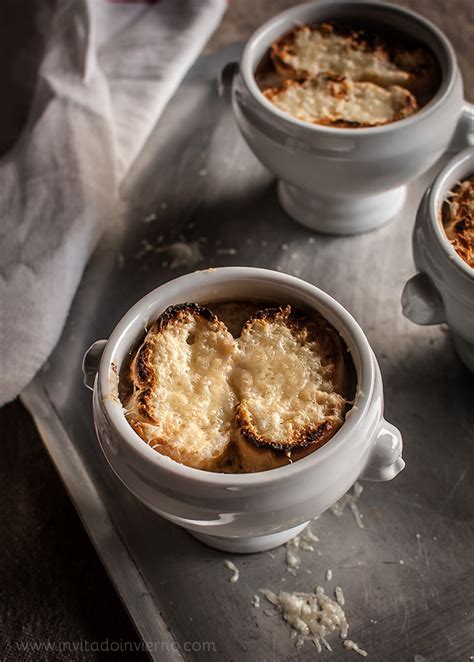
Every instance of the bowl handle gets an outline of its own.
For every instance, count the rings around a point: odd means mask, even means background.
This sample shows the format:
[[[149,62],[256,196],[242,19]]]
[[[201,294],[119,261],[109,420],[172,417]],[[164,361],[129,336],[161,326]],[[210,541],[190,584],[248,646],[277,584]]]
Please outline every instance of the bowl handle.
[[[104,350],[107,340],[98,340],[91,345],[84,355],[82,362],[83,382],[86,387],[93,391],[95,378],[99,368],[100,360]]]
[[[443,301],[441,295],[428,275],[422,272],[418,272],[417,274],[407,281],[403,290],[401,299],[403,315],[411,321],[420,325],[426,325],[439,324],[445,321],[445,311]]]
[[[392,479],[404,469],[405,463],[402,457],[402,450],[403,446],[401,433],[396,427],[382,418],[376,436],[376,440],[368,462],[361,474],[359,479],[373,481],[388,481]]]
[[[219,75],[218,82],[218,92],[219,96],[224,98],[230,101],[231,95],[232,84],[235,76],[239,70],[239,66],[237,62],[229,62],[224,66]]]
[[[465,101],[454,133],[448,148],[448,152],[458,152],[466,148],[474,145],[474,105]]]

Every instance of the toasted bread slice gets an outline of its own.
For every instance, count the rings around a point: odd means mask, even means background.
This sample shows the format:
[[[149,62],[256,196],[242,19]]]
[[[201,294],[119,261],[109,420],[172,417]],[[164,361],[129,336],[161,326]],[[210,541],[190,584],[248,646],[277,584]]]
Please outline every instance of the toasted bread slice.
[[[391,48],[385,41],[374,35],[331,23],[324,23],[314,26],[304,25],[296,28],[272,45],[271,56],[277,70],[283,78],[299,80],[314,77],[321,73],[330,73],[348,78],[354,81],[372,82],[383,87],[397,85],[422,92],[424,88],[432,86],[433,79],[436,75],[436,63],[430,52],[422,48]]]
[[[458,184],[450,193],[448,198],[445,201],[442,208],[442,219],[446,235],[458,254],[470,267],[474,268],[474,175]]]
[[[150,330],[131,364],[130,376],[135,391],[126,405],[128,420],[140,437],[158,451],[185,465],[213,471],[225,459],[230,447],[230,428],[236,401],[228,379],[236,346],[235,341],[223,323],[209,310],[192,303],[170,306],[158,319]]]
[[[345,402],[343,395],[345,374],[343,344],[337,332],[318,314],[307,316],[287,306],[260,311],[247,321],[239,340],[231,380],[239,402],[236,408],[235,429],[235,442],[243,470],[249,472],[270,469],[300,458],[326,443],[344,422]]]
[[[265,96],[279,108],[297,118],[311,123],[341,127],[358,128],[381,125],[396,121],[412,114],[418,109],[415,97],[407,90],[398,86],[384,88],[369,82],[355,82],[343,77],[321,73],[315,78],[303,82],[287,80],[282,87],[269,89],[264,91]]]

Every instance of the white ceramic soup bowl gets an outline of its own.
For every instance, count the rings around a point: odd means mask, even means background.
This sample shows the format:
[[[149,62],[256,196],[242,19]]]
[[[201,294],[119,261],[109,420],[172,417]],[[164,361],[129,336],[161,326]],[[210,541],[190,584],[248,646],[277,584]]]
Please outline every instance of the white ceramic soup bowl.
[[[459,181],[474,174],[474,147],[461,152],[446,165],[427,190],[419,206],[413,236],[413,250],[415,265],[419,272],[406,283],[402,296],[402,306],[404,315],[413,322],[422,325],[430,325],[445,322],[449,325],[455,347],[459,355],[469,369],[474,372],[474,270],[457,253],[445,235],[440,215],[443,202],[449,192]]]
[[[213,547],[234,552],[252,552],[264,550],[283,543],[298,533],[308,522],[331,506],[359,479],[386,481],[391,479],[403,469],[401,434],[383,418],[383,392],[381,376],[375,357],[361,328],[343,307],[323,291],[297,278],[270,270],[242,267],[228,267],[195,272],[176,279],[157,288],[134,305],[117,325],[108,340],[96,342],[84,356],[85,383],[93,388],[93,414],[98,438],[103,451],[112,468],[125,485],[153,511],[190,531],[194,536]],[[143,336],[145,330],[169,305],[189,301],[203,303],[231,299],[259,299],[315,308],[340,332],[351,354],[357,375],[358,386],[354,407],[341,428],[327,444],[306,457],[286,466],[259,473],[239,474],[220,474],[187,467],[153,450],[136,434],[127,421],[118,394],[118,378],[122,365],[130,360],[130,351]]]
[[[280,202],[290,216],[309,228],[325,233],[346,234],[363,232],[381,226],[401,209],[406,196],[406,184],[428,169],[448,147],[453,139],[466,145],[467,135],[472,129],[473,112],[471,106],[463,103],[463,85],[453,49],[446,37],[436,26],[418,14],[395,5],[372,1],[320,0],[291,8],[265,23],[248,41],[239,64],[230,63],[221,73],[221,91],[230,93],[236,121],[245,140],[258,158],[279,180],[278,191]],[[280,110],[267,99],[258,88],[254,75],[258,64],[273,42],[300,23],[319,23],[326,20],[339,21],[389,33],[395,39],[397,34],[414,39],[431,50],[439,63],[441,82],[433,99],[417,113],[405,119],[382,126],[370,128],[336,128],[303,122]]]

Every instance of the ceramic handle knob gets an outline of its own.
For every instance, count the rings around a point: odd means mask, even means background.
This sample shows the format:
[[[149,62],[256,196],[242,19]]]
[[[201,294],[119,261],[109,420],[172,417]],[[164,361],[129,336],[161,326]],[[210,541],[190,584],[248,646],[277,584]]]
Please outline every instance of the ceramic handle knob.
[[[445,313],[443,301],[439,292],[427,274],[420,272],[407,281],[403,291],[401,300],[403,313],[410,321],[420,325],[431,325],[441,323],[445,321]]]
[[[450,144],[448,148],[448,152],[457,152],[469,147],[474,146],[474,105],[469,103],[465,102],[453,136]]]
[[[392,479],[404,469],[405,463],[401,456],[403,446],[401,433],[397,428],[383,418],[378,430],[376,440],[367,465],[360,476],[361,480],[382,481],[387,481]]]
[[[93,390],[96,375],[98,371],[100,362],[107,340],[98,340],[91,345],[84,355],[82,363],[83,381],[85,386],[91,390]]]
[[[238,62],[230,62],[225,65],[221,71],[219,76],[218,83],[218,95],[224,98],[230,99],[232,84],[234,78],[239,69]]]

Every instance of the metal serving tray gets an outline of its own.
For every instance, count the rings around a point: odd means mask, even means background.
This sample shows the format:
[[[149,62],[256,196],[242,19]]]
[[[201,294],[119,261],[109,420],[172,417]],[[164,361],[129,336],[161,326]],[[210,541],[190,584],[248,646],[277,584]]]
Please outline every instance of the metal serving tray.
[[[298,651],[287,624],[262,612],[271,605],[254,608],[250,602],[258,589],[311,591],[319,583],[330,595],[338,584],[345,593],[350,637],[369,652],[371,661],[466,661],[474,652],[471,600],[474,592],[473,478],[474,416],[473,378],[454,354],[448,332],[443,327],[419,328],[402,317],[399,300],[404,283],[414,272],[411,249],[411,234],[417,203],[438,167],[411,186],[405,208],[393,222],[375,233],[340,238],[315,235],[291,221],[277,204],[275,181],[250,152],[238,133],[229,106],[216,95],[216,78],[221,66],[238,55],[237,47],[200,59],[174,96],[125,185],[134,200],[134,209],[106,233],[88,266],[61,339],[47,365],[21,396],[36,422],[44,442],[121,597],[154,660],[310,660],[317,652],[309,641]],[[203,258],[194,268],[223,265],[249,265],[281,269],[318,285],[339,300],[359,320],[380,362],[385,386],[386,416],[403,431],[407,468],[392,483],[366,483],[359,504],[366,528],[358,528],[349,509],[340,518],[326,512],[312,527],[320,539],[313,552],[301,552],[302,568],[295,577],[286,571],[284,548],[248,556],[232,556],[205,547],[179,528],[149,511],[123,487],[106,463],[96,440],[91,417],[91,393],[83,387],[80,365],[84,350],[96,339],[107,337],[118,320],[135,301],[163,282],[192,269],[176,266],[160,247],[184,239],[198,242]],[[336,636],[330,638],[334,651],[320,653],[320,660],[348,660],[355,657]],[[231,584],[224,559],[232,559],[240,569],[240,581]],[[327,568],[333,570],[333,582],[324,581]]]

